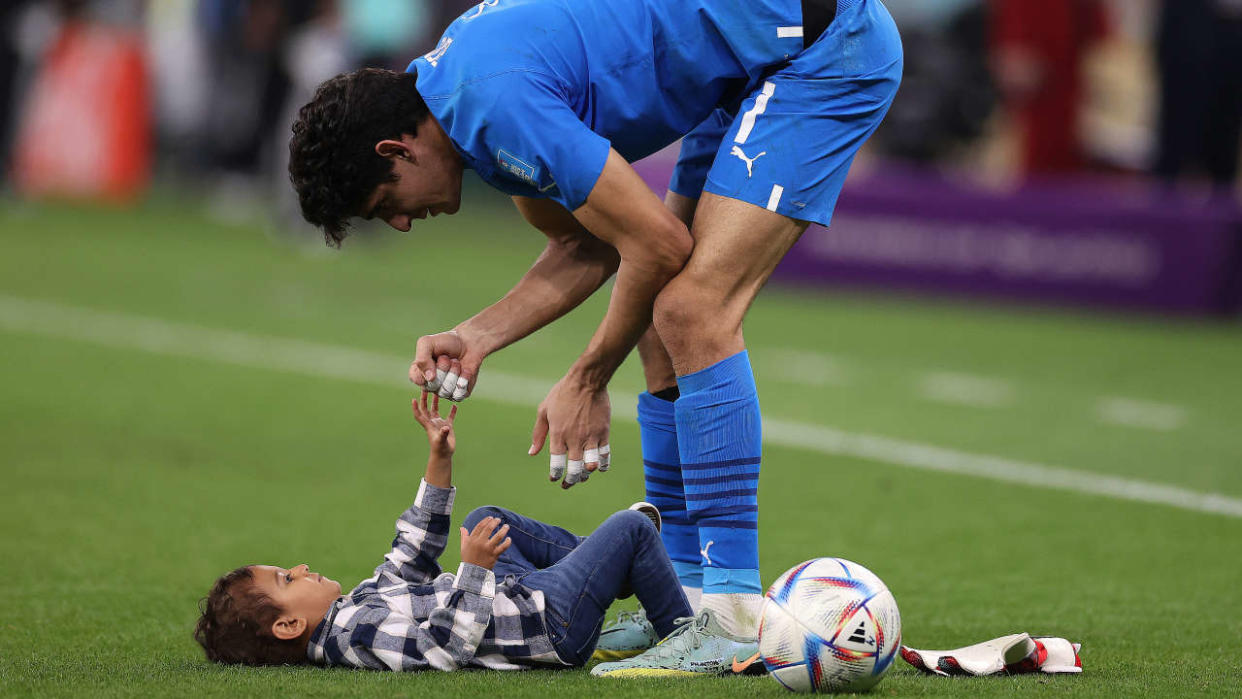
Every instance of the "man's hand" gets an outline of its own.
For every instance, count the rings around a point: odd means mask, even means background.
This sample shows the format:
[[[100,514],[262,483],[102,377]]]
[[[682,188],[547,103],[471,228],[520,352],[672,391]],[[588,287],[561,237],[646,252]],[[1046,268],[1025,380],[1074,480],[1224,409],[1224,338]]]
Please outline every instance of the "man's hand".
[[[550,480],[554,482],[563,478],[561,486],[566,489],[579,482],[586,481],[591,471],[607,469],[610,458],[609,437],[611,412],[608,394],[605,388],[591,386],[568,375],[559,381],[540,405],[532,435],[532,444],[528,454],[539,454],[546,440],[550,438]]]
[[[554,482],[565,474],[561,487],[568,488],[604,466],[609,440],[610,404],[605,388],[613,373],[651,324],[653,304],[660,290],[683,268],[692,251],[693,241],[685,224],[659,200],[619,153],[611,151],[603,170],[585,203],[573,211],[574,218],[592,235],[614,247],[621,258],[607,313],[587,346],[566,377],[556,384],[540,406],[532,436],[531,454],[537,454],[550,436],[551,478]]]
[[[416,347],[416,356],[409,369],[409,377],[412,382],[426,390],[436,393],[440,397],[459,402],[470,395],[484,356],[472,348],[466,339],[456,329],[419,338]]]
[[[447,417],[442,417],[439,413],[439,396],[433,394],[433,402],[428,406],[428,391],[424,390],[421,395],[421,399],[417,398],[412,401],[412,407],[414,415],[419,424],[426,430],[428,439],[431,458],[450,458],[455,450],[456,443],[453,425],[457,411],[457,405],[453,406]]]
[[[480,521],[470,533],[464,527],[460,527],[461,541],[461,562],[470,563],[490,570],[494,567],[499,557],[512,544],[511,539],[506,536],[509,530],[509,525],[497,526],[500,522],[499,518],[487,517]]]

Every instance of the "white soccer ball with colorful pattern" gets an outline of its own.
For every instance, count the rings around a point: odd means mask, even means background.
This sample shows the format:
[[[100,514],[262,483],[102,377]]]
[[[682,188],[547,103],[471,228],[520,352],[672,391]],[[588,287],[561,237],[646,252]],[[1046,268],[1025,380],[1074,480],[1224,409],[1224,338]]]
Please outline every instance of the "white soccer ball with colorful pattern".
[[[896,601],[884,582],[862,565],[838,558],[818,558],[797,565],[782,575],[767,591],[762,612],[758,644],[765,665],[772,677],[788,689],[801,692],[863,692],[878,683],[894,661],[901,642],[900,618]]]

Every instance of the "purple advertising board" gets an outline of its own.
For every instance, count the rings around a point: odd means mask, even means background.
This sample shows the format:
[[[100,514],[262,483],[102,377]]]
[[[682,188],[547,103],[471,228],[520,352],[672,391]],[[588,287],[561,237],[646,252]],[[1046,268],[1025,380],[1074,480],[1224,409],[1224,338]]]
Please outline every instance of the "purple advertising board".
[[[1242,284],[1242,210],[1235,202],[1206,203],[1160,191],[1149,185],[1126,185],[1100,180],[1029,185],[1018,191],[1002,193],[971,189],[928,173],[882,167],[872,174],[851,179],[841,197],[831,227],[811,226],[777,269],[773,281],[807,285],[870,287],[937,292],[1042,303],[1085,305],[1182,313],[1223,314],[1237,312]],[[664,192],[675,154],[675,148],[635,164],[638,171],[657,192]]]

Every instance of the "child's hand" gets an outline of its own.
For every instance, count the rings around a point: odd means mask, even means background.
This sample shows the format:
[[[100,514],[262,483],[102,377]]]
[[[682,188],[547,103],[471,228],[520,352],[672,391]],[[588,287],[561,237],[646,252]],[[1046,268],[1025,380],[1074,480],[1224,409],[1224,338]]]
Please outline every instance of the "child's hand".
[[[416,398],[412,402],[413,413],[416,419],[426,430],[430,448],[432,455],[446,457],[450,456],[454,453],[456,443],[453,425],[457,411],[457,405],[453,406],[447,418],[439,416],[439,396],[433,394],[433,401],[429,409],[428,402],[428,391],[424,390],[421,396],[421,400]]]
[[[511,539],[506,536],[510,528],[507,524],[496,529],[501,520],[495,517],[488,517],[481,520],[469,534],[464,527],[460,527],[461,539],[461,560],[490,570],[494,567],[499,557],[511,544]]]

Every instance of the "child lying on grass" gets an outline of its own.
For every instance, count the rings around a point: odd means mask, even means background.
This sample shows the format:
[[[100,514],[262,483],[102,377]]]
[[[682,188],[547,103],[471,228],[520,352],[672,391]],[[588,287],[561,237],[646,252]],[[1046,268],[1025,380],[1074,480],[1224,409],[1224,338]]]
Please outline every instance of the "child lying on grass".
[[[644,503],[612,515],[587,538],[494,506],[472,510],[461,528],[461,562],[456,574],[442,572],[437,561],[448,542],[455,489],[451,484],[456,405],[447,417],[440,417],[438,397],[429,405],[427,392],[413,402],[414,417],[426,429],[430,450],[426,472],[413,505],[398,519],[392,549],[372,576],[343,596],[340,584],[301,565],[291,568],[258,564],[239,568],[219,578],[203,603],[194,635],[212,662],[258,665],[309,663],[402,671],[432,668],[448,672],[465,666],[505,670],[586,665],[595,647],[606,611],[613,600],[636,594],[660,638],[675,630],[677,619],[693,615],[660,539],[655,508]]]

